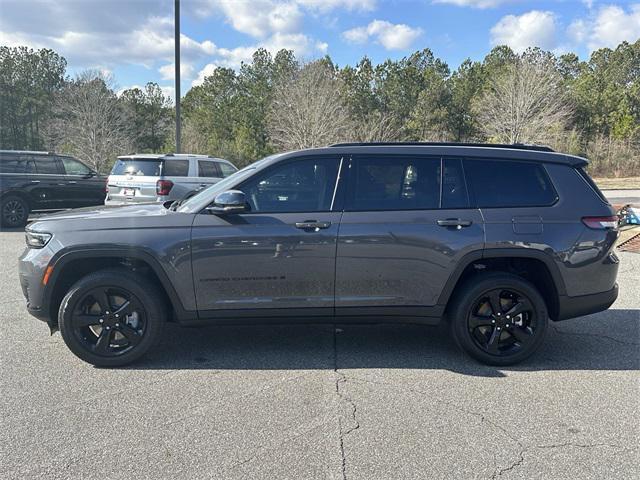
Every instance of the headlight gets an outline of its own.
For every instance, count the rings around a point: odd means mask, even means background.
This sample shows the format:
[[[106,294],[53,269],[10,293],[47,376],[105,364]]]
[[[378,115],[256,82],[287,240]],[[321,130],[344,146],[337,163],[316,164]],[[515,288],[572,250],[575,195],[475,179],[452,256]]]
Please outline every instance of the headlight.
[[[43,248],[49,241],[52,237],[52,234],[46,233],[26,231],[25,233],[26,243],[28,247],[33,248]]]

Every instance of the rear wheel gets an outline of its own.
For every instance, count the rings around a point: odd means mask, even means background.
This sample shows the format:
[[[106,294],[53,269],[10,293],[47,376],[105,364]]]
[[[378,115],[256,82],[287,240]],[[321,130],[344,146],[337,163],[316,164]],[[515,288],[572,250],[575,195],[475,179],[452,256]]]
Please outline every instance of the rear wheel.
[[[83,360],[96,366],[113,367],[126,365],[142,357],[160,338],[167,316],[166,303],[158,289],[143,278],[126,270],[105,270],[88,275],[74,284],[62,301],[59,312],[59,325],[62,336],[66,344],[73,353]]]
[[[25,226],[27,222],[29,214],[29,205],[23,198],[13,195],[9,195],[2,198],[0,209],[1,220],[2,226],[12,228]]]
[[[449,316],[454,339],[463,350],[476,359],[483,363],[500,366],[518,363],[533,354],[543,342],[548,322],[548,314],[545,302],[535,287],[529,282],[517,276],[504,273],[493,273],[471,279],[461,286],[460,290],[456,296]]]

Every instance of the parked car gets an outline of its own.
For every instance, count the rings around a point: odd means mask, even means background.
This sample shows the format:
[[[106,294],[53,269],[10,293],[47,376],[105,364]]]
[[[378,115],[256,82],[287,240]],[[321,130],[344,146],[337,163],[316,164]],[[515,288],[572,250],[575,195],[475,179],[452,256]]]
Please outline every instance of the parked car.
[[[105,178],[100,176],[92,169],[72,156],[48,152],[0,150],[0,220],[3,227],[18,227],[26,225],[30,211],[65,209],[101,205],[105,200]]]
[[[238,170],[230,161],[203,155],[181,154],[137,154],[118,157],[108,178],[108,191],[105,204],[110,205],[117,205],[135,203],[164,202],[170,200],[180,200],[229,176]]]
[[[120,366],[136,360],[157,342],[166,321],[187,325],[251,322],[404,322],[436,324],[445,318],[458,345],[478,361],[504,366],[524,360],[540,347],[550,320],[557,321],[605,310],[616,300],[618,261],[613,249],[618,235],[616,213],[584,170],[588,160],[535,146],[435,144],[340,144],[328,147],[274,155],[241,170],[183,202],[66,212],[38,220],[26,229],[27,248],[20,259],[20,279],[29,312],[60,331],[70,350],[83,360],[101,366]]]

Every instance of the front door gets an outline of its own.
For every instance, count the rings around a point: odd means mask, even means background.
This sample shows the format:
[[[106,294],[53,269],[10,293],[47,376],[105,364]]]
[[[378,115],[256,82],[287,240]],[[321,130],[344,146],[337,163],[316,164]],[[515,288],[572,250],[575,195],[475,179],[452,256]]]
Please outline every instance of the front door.
[[[247,213],[226,215],[203,213],[196,216],[192,233],[192,248],[193,270],[198,308],[201,316],[249,316],[258,313],[262,316],[270,312],[276,315],[324,315],[333,313],[334,299],[336,243],[341,214],[335,204],[337,181],[342,160],[338,157],[306,157],[279,163],[268,168],[235,187],[245,193],[249,209]]]
[[[76,208],[103,204],[105,195],[105,181],[96,175],[91,175],[91,170],[87,166],[71,157],[60,157],[65,176],[62,183],[64,183],[64,208]]]
[[[353,158],[349,176],[345,208],[339,235],[336,270],[336,314],[341,315],[404,314],[408,316],[428,316],[436,304],[445,284],[461,257],[472,250],[482,250],[484,242],[484,227],[479,209],[470,209],[461,160],[396,155],[392,156],[359,156]]]

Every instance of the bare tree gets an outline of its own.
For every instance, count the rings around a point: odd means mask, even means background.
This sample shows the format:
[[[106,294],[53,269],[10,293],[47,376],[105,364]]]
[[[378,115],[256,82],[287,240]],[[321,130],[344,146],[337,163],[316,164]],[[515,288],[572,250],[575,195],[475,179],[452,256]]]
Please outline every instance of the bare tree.
[[[90,70],[82,73],[73,81],[68,83],[56,98],[52,123],[48,125],[46,137],[52,147],[72,153],[99,171],[104,171],[117,155],[129,152],[132,144],[132,133],[128,125],[126,112],[115,94],[112,78],[97,71]]]
[[[347,110],[342,103],[338,86],[338,81],[331,67],[320,60],[306,65],[293,75],[291,79],[277,86],[274,93],[267,119],[267,128],[272,141],[276,147],[287,150],[322,146],[347,139],[351,134],[351,124]]]
[[[391,113],[382,112],[378,110],[374,110],[365,117],[354,120],[353,139],[362,142],[385,142],[398,140],[400,136],[400,131],[397,119]]]
[[[564,127],[572,113],[572,109],[565,95],[560,78],[549,63],[544,61],[536,61],[525,57],[506,67],[503,74],[491,80],[488,90],[478,103],[478,111],[481,128],[492,141],[511,143],[532,142],[547,142],[552,130]]]

